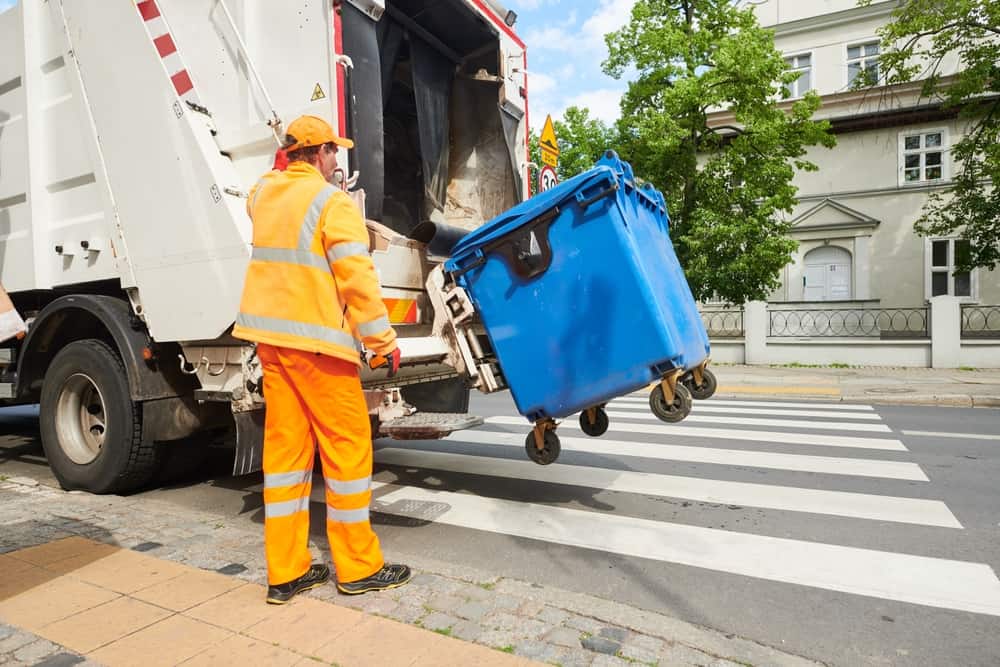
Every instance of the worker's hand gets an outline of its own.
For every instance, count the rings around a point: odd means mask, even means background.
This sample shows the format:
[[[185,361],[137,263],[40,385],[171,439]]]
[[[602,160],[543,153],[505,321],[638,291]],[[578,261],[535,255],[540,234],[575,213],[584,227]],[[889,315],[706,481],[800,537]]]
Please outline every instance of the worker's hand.
[[[370,357],[368,361],[370,369],[374,370],[388,366],[388,372],[387,377],[391,378],[395,376],[399,369],[401,358],[401,354],[398,347],[384,355],[375,354]]]

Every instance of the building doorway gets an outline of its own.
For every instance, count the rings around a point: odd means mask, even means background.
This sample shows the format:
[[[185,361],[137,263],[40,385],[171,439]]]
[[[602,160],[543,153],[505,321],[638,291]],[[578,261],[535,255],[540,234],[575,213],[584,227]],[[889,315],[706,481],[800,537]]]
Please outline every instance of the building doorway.
[[[823,246],[807,253],[804,261],[805,269],[803,281],[805,301],[825,301],[848,300],[852,299],[852,283],[853,265],[851,252],[836,246]]]

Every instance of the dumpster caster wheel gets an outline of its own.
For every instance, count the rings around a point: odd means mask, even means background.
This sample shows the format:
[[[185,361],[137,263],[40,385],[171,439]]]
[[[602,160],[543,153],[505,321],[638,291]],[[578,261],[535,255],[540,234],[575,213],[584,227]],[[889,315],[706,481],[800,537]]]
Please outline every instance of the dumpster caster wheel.
[[[525,448],[528,458],[539,465],[548,465],[557,460],[561,450],[559,436],[553,430],[548,430],[544,432],[544,444],[542,449],[538,449],[534,432],[528,433],[525,443]]]
[[[664,422],[673,423],[679,422],[689,415],[692,407],[692,401],[691,394],[683,384],[679,383],[675,386],[673,402],[667,403],[662,386],[657,386],[652,392],[649,399],[650,407],[655,416]]]
[[[599,437],[606,433],[609,427],[609,419],[606,410],[602,407],[589,408],[580,413],[579,420],[581,430],[587,435],[593,437]]]
[[[709,370],[705,368],[702,372],[702,382],[700,386],[696,384],[694,374],[689,374],[684,377],[682,381],[683,385],[688,389],[692,397],[697,400],[706,400],[715,394],[717,387],[716,376]]]

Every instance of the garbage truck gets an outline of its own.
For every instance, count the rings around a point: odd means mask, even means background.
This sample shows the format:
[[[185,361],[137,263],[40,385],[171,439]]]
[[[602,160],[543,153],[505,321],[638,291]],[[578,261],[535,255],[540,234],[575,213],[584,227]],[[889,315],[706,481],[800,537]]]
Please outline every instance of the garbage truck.
[[[164,464],[204,434],[235,428],[235,475],[260,468],[264,403],[260,367],[253,347],[230,336],[251,251],[251,223],[245,211],[247,190],[270,167],[287,123],[303,113],[321,116],[358,146],[339,155],[336,182],[356,200],[367,221],[373,257],[402,354],[401,370],[391,381],[365,368],[362,378],[375,434],[399,438],[437,438],[482,422],[468,413],[469,389],[502,390],[505,382],[467,296],[442,271],[440,241],[478,227],[529,196],[526,52],[513,27],[517,16],[493,0],[114,0],[22,0],[0,16],[0,280],[27,326],[27,335],[0,343],[0,405],[40,403],[40,436],[50,466],[63,487],[101,493],[126,492],[150,483]]]

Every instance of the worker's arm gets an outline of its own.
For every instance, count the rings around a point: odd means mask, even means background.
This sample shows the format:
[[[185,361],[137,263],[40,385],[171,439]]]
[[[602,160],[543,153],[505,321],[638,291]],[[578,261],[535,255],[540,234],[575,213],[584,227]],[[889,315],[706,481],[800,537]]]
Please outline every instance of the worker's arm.
[[[329,201],[324,211],[321,224],[324,248],[335,278],[340,295],[346,307],[349,321],[354,325],[366,348],[380,355],[387,355],[396,348],[396,334],[390,324],[374,265],[369,252],[369,237],[359,210],[346,194],[336,193]]]

